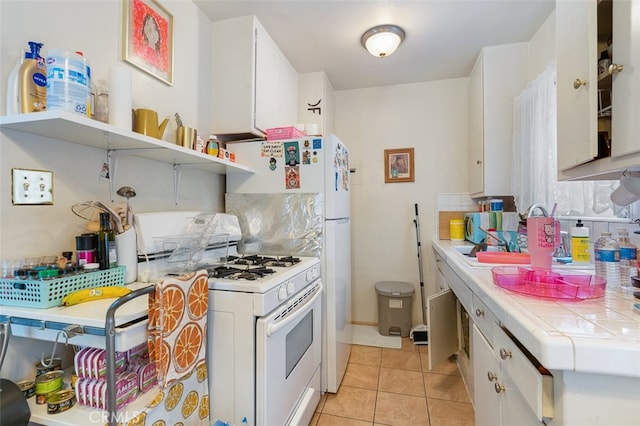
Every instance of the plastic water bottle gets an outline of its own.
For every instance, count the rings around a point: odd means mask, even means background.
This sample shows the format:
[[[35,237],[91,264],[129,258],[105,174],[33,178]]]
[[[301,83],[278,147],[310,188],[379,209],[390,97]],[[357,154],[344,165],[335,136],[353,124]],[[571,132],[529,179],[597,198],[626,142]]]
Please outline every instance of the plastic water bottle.
[[[620,288],[620,248],[618,242],[612,238],[610,232],[603,232],[600,237],[596,242],[594,247],[595,267],[596,275],[605,279],[607,288]]]
[[[620,248],[620,284],[623,290],[632,290],[633,288],[631,281],[631,275],[636,276],[637,260],[637,248],[630,240],[628,231],[625,229],[618,229],[618,241]]]

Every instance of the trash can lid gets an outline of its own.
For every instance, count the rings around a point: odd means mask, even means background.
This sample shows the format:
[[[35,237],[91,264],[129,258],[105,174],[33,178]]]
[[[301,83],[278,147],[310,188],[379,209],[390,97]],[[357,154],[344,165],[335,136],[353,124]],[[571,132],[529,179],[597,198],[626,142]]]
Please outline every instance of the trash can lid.
[[[375,286],[376,291],[379,295],[400,297],[405,296],[409,296],[413,295],[415,291],[414,286],[409,283],[405,282],[395,281],[382,281],[376,283]]]

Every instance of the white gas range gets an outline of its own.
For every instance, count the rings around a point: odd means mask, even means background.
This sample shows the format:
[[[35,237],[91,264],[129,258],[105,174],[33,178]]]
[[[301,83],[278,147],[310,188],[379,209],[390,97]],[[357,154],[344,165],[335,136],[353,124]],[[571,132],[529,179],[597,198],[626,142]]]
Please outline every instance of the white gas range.
[[[320,260],[314,257],[306,257],[237,255],[235,243],[241,236],[235,216],[221,214],[218,219],[221,230],[230,235],[229,246],[211,248],[204,252],[195,269],[206,269],[209,274],[209,310],[207,327],[210,405],[211,420],[240,425],[308,425],[320,398],[321,387],[322,317],[322,298],[323,288],[320,276]],[[148,258],[150,251],[159,245],[154,241],[167,234],[178,235],[198,212],[169,212],[165,214],[144,214],[136,219],[139,259]],[[139,272],[155,278],[178,273],[171,265],[160,259],[138,265]]]
[[[322,288],[319,259],[310,257],[291,258],[256,256],[240,257],[210,271],[209,318],[208,340],[209,348],[211,419],[236,424],[263,425],[308,424],[320,399],[320,385]]]

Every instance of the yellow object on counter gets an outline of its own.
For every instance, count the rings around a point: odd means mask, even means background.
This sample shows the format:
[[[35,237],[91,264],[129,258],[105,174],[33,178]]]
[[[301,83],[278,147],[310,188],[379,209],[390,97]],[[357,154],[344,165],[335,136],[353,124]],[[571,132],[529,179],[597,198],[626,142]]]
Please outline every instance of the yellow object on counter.
[[[464,230],[464,221],[461,219],[451,219],[450,222],[450,241],[464,241],[465,237]]]

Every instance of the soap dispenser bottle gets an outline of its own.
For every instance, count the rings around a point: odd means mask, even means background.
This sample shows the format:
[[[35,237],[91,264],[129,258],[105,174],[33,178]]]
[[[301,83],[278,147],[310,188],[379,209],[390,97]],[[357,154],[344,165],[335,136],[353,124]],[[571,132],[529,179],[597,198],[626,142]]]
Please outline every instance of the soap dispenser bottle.
[[[578,219],[576,226],[571,229],[571,254],[573,263],[589,263],[590,261],[589,229],[582,224],[582,220]]]
[[[46,68],[45,59],[40,54],[40,50],[44,44],[31,41],[29,42],[30,52],[25,52],[25,58],[19,70],[20,112],[23,113],[42,111],[46,109]]]

